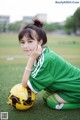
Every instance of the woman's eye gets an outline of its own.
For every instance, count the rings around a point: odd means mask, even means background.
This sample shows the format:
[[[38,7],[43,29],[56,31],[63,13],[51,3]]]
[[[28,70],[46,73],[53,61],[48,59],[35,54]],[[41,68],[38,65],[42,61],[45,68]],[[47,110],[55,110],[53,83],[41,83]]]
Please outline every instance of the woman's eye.
[[[32,41],[28,41],[28,43],[32,43]]]
[[[26,42],[22,41],[19,43],[23,44]]]

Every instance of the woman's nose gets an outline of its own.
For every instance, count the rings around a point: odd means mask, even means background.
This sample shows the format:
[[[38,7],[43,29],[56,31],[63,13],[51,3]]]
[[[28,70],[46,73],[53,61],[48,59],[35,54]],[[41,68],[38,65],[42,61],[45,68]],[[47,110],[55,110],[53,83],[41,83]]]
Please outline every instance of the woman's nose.
[[[24,48],[28,48],[28,44],[26,42],[24,45]]]

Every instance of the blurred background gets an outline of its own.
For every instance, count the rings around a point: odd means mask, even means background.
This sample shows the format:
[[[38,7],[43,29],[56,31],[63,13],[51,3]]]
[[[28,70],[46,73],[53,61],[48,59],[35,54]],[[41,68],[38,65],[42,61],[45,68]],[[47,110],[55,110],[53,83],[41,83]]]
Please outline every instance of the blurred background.
[[[9,116],[9,120],[27,120],[25,119],[36,120],[47,120],[53,120],[53,118],[56,120],[79,120],[80,118],[80,112],[79,110],[69,111],[56,111],[51,110],[44,105],[42,98],[42,92],[40,92],[37,96],[36,101],[34,106],[31,110],[23,112],[17,111],[8,105],[6,104],[9,92],[12,87],[16,84],[21,83],[21,81],[24,69],[27,62],[26,56],[25,55],[21,49],[20,46],[18,39],[18,34],[21,29],[26,25],[33,22],[32,19],[37,19],[41,20],[44,24],[44,30],[46,31],[48,39],[48,44],[47,42],[48,47],[68,61],[72,64],[80,68],[80,0],[66,0],[68,1],[60,0],[0,0],[0,99],[0,112],[8,112]]]
[[[36,19],[36,18],[42,21],[45,25],[44,29],[48,32],[58,33],[62,34],[75,35],[80,35],[80,0],[75,1],[71,0],[72,1],[49,0],[39,0],[41,1],[35,0],[19,0],[10,0],[4,1],[6,0],[0,0],[0,33],[3,32],[14,32],[14,33],[19,31],[26,25],[33,22],[32,19]]]

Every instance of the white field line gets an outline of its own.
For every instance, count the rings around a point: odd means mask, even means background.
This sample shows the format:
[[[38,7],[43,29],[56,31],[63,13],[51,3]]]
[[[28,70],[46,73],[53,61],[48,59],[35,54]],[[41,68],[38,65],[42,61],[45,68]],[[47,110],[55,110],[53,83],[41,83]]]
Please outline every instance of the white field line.
[[[26,56],[20,55],[3,55],[5,56],[0,56],[0,59],[12,60],[16,59],[20,59],[27,58]]]
[[[10,60],[19,59],[23,58],[21,59],[26,58],[28,58],[26,56],[22,55],[2,55],[1,57],[0,55],[0,59],[5,59]],[[76,59],[80,58],[80,55],[60,55],[64,58],[76,58]]]

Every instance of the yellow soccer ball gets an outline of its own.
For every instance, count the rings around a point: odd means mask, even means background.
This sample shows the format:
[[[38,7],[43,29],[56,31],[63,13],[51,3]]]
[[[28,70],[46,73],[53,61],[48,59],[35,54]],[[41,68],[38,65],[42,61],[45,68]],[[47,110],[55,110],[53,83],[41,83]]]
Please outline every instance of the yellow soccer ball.
[[[19,110],[24,110],[28,109],[32,107],[35,101],[36,97],[35,93],[31,91],[29,87],[24,87],[20,84],[16,84],[18,85],[13,86],[9,93],[8,99],[8,103],[15,108]]]

